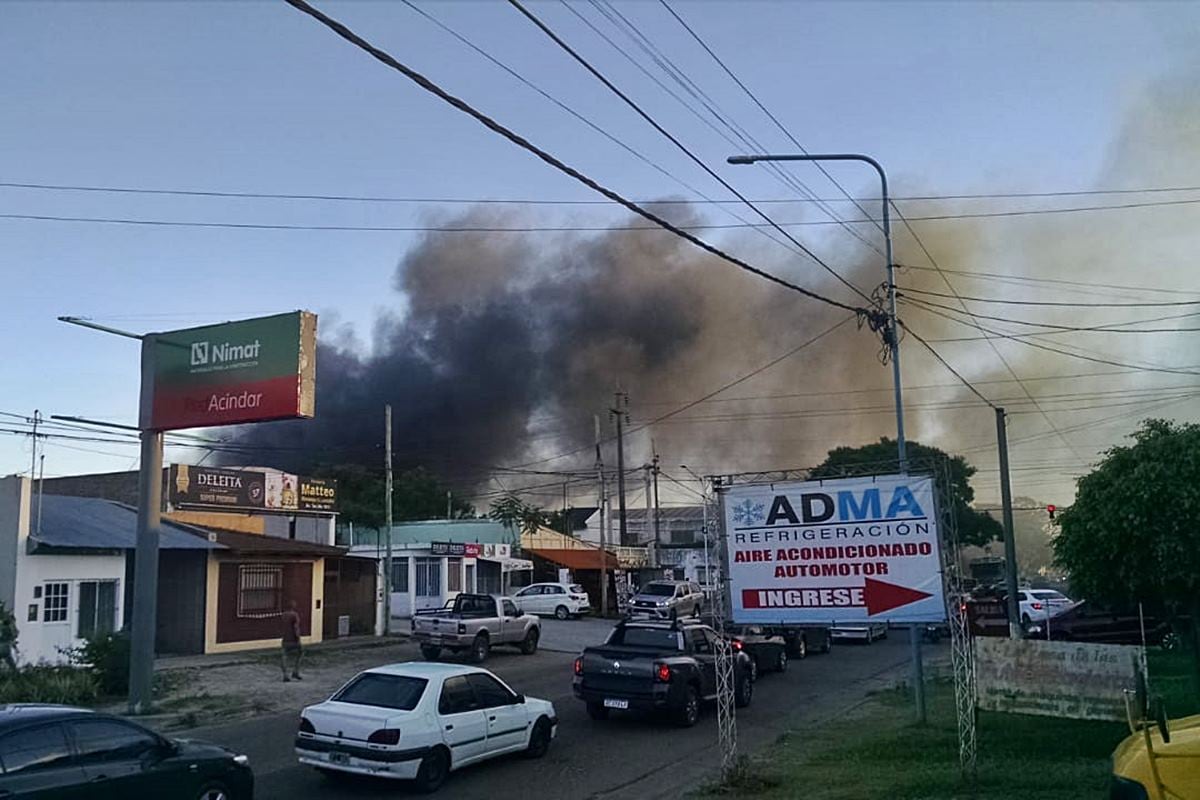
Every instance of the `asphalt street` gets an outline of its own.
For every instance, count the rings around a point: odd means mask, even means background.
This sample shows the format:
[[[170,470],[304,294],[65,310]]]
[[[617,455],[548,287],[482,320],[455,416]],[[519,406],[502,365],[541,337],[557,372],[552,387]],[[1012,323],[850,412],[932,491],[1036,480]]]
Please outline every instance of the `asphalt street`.
[[[489,800],[544,798],[674,798],[714,776],[717,755],[715,709],[708,708],[699,725],[685,731],[653,717],[619,716],[604,722],[591,721],[571,691],[571,654],[543,651],[529,658],[496,650],[487,665],[520,692],[553,701],[560,719],[559,734],[548,755],[536,762],[508,756],[454,772],[439,793],[454,798]],[[887,686],[907,673],[907,635],[898,633],[872,645],[840,645],[827,655],[813,655],[803,661],[793,661],[785,674],[764,674],[757,683],[752,705],[737,712],[739,751],[752,753],[774,741],[781,733],[837,717],[859,702],[870,690]],[[257,778],[257,798],[378,798],[411,795],[407,785],[373,781],[333,782],[296,762],[292,745],[299,708],[290,711],[187,732],[187,738],[202,739],[233,747],[248,755]],[[926,649],[932,659],[945,658],[945,645]]]

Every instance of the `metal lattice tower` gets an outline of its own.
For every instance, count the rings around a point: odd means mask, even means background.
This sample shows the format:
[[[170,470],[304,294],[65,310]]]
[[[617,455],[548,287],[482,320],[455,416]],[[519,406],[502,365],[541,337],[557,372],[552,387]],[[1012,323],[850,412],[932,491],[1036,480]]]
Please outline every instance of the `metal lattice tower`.
[[[719,595],[713,599],[713,627],[719,635],[716,666],[717,690],[718,742],[721,755],[721,775],[723,779],[728,778],[735,769],[737,761],[737,737],[734,668],[734,652],[724,633],[724,620],[731,607],[728,601],[727,541],[722,511],[724,503],[720,502],[710,515],[710,519],[720,519],[719,528],[721,532],[718,542],[716,563],[720,565]]]
[[[954,512],[954,498],[951,493],[948,461],[942,461],[938,466],[936,482],[943,533],[943,566],[945,579],[948,620],[951,638],[951,654],[954,682],[956,715],[958,732],[960,768],[965,779],[973,783],[976,771],[977,751],[976,725],[977,713],[974,651],[961,577],[960,554],[956,516]]]

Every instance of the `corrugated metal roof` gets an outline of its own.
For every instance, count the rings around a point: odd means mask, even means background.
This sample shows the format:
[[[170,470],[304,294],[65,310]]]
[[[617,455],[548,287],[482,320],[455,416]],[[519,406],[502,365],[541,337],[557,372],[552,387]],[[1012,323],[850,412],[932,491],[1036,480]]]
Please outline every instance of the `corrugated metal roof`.
[[[601,550],[569,549],[534,549],[530,548],[522,550],[524,554],[538,557],[569,569],[601,569]],[[605,553],[608,569],[620,569],[620,564],[616,556],[609,553]]]
[[[326,556],[335,557],[345,555],[347,549],[300,540],[294,540],[260,534],[215,530],[213,534],[221,545],[238,554],[261,554]]]
[[[46,495],[41,499],[42,507],[40,529],[33,537],[36,543],[53,547],[96,550],[130,550],[136,548],[137,514],[136,509],[116,502],[95,498]],[[209,542],[198,529],[172,523],[164,519],[161,524],[160,548],[170,550],[195,550],[224,549],[222,545]],[[31,518],[31,527],[37,524]]]

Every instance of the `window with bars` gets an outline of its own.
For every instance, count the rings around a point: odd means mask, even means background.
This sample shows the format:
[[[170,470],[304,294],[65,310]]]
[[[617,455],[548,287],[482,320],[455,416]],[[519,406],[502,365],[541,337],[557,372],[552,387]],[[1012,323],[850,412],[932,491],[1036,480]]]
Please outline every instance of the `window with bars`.
[[[462,559],[455,557],[447,558],[447,590],[451,592],[459,592],[463,591],[462,582]]]
[[[406,557],[393,558],[392,565],[392,572],[391,591],[394,593],[408,593],[409,589],[409,559]]]
[[[43,588],[43,623],[68,622],[69,596],[69,582],[46,582]]]
[[[283,568],[279,566],[265,565],[240,565],[239,570],[239,585],[237,607],[237,616],[241,618],[265,618],[282,614],[283,576]]]
[[[423,597],[439,597],[441,593],[440,566],[441,558],[415,558],[416,587],[416,595]]]

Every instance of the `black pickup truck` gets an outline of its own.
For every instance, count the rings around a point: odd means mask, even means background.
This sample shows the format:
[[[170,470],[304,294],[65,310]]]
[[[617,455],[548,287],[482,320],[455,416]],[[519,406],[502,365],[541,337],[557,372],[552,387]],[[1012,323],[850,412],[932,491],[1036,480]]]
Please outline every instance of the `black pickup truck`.
[[[589,716],[596,720],[605,719],[611,710],[660,711],[668,713],[680,726],[689,727],[698,722],[702,703],[717,700],[716,664],[718,647],[729,646],[713,629],[693,619],[670,621],[624,621],[615,626],[604,645],[586,648],[575,661],[573,688],[575,695],[586,703]],[[753,673],[749,655],[733,650],[735,699],[737,708],[750,705],[753,691]]]

